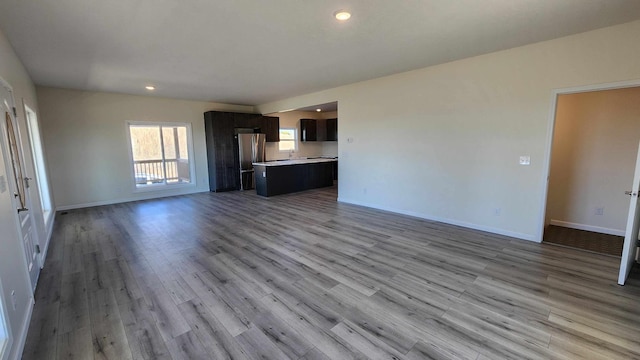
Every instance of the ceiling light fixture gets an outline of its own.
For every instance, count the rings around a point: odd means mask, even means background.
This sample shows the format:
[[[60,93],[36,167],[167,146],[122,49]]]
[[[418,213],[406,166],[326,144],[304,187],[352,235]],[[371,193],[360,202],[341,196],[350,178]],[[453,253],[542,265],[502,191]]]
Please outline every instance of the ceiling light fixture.
[[[351,16],[351,15],[348,11],[344,10],[339,10],[334,13],[335,18],[340,21],[344,21],[348,20]]]
[[[321,112],[323,110],[319,108],[316,109],[317,112]]]
[[[150,86],[145,86],[146,89],[151,91],[154,90],[155,90],[155,87],[153,86],[148,85]]]

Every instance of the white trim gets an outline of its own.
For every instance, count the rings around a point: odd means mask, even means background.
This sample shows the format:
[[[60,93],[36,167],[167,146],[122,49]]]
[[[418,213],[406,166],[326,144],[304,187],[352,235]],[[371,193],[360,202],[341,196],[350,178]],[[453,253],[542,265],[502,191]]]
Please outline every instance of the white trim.
[[[582,230],[599,233],[625,237],[624,236],[626,231],[622,230],[614,229],[595,226],[584,224],[575,223],[562,221],[560,220],[550,219],[550,225]]]
[[[55,211],[60,211],[99,206],[123,203],[135,201],[147,200],[159,198],[184,195],[207,192],[210,190],[206,189],[193,189],[193,190],[181,192],[172,193],[168,193],[162,192],[163,193],[145,194],[140,194],[139,196],[126,198],[116,199],[86,203],[68,205],[58,206]]]
[[[13,360],[18,360],[22,358],[27,337],[30,323],[32,317],[35,300],[33,296],[31,296],[31,306],[26,307],[28,308],[25,318],[23,322],[22,330],[19,338],[15,339],[18,341],[14,345],[14,349],[18,349],[15,354],[16,355]]]
[[[640,87],[640,79],[625,81],[587,85],[567,88],[553,89],[551,95],[551,104],[548,115],[547,133],[544,158],[543,163],[542,184],[541,195],[542,199],[538,219],[538,233],[536,234],[535,241],[542,242],[545,225],[545,219],[547,207],[548,187],[548,183],[550,172],[550,166],[556,113],[557,99],[559,95],[608,90],[619,89],[634,87]]]
[[[192,187],[196,187],[196,183],[177,183],[173,184],[163,183],[156,184],[151,184],[140,186],[138,187],[136,184],[136,189],[132,192],[137,193],[141,193],[158,191],[159,192],[170,191],[173,189],[178,189]]]
[[[466,222],[446,218],[438,217],[406,210],[382,206],[374,204],[359,201],[342,197],[338,197],[338,202],[362,206],[414,217],[463,227],[476,230],[483,231],[524,240],[537,242],[534,235],[517,232]]]
[[[53,229],[55,221],[55,210],[50,211],[52,217],[45,229],[45,236],[46,240],[40,254],[42,260],[41,263],[41,267],[44,268],[46,260],[46,256],[47,256],[50,243],[52,237]]]
[[[0,281],[0,326],[4,335],[4,339],[0,338],[0,359],[4,360],[8,359],[9,353],[11,349],[13,342],[12,330],[8,321],[8,311],[7,304],[5,304],[3,299],[4,293],[1,278]]]

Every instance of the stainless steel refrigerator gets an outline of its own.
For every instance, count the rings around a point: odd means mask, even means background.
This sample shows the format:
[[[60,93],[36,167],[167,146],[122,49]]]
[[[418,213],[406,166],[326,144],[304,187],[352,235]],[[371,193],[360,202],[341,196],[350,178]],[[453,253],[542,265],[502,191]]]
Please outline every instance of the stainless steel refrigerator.
[[[253,189],[255,185],[254,171],[252,163],[265,161],[265,134],[246,133],[238,134],[238,140],[240,171],[240,189],[243,190]]]

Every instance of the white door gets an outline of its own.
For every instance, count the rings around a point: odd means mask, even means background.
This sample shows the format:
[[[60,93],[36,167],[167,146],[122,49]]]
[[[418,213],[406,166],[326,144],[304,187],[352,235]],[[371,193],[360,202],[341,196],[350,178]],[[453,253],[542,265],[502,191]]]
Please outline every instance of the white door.
[[[6,171],[9,178],[8,180],[9,186],[13,194],[13,203],[16,209],[16,220],[19,226],[20,234],[26,259],[31,282],[32,290],[35,290],[40,269],[37,259],[37,255],[36,246],[37,242],[34,223],[29,211],[31,207],[30,197],[28,192],[29,180],[24,171],[23,154],[14,111],[15,111],[13,97],[11,90],[4,85],[0,85],[0,106],[3,114],[0,119],[1,141],[5,158]]]
[[[628,218],[626,228],[619,275],[618,284],[624,285],[636,257],[637,247],[637,242],[639,233],[640,217],[640,211],[639,207],[640,203],[639,199],[640,185],[640,143],[638,153],[635,169],[635,173],[631,190],[626,193],[631,196]]]

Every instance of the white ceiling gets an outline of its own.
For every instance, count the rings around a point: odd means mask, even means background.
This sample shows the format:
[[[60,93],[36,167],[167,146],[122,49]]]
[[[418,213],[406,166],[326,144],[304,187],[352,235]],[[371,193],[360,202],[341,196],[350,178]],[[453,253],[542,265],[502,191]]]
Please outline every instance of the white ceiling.
[[[136,94],[149,94],[143,87],[151,83],[158,88],[152,95],[170,97],[254,105],[382,76],[630,21],[640,18],[640,0],[354,0],[232,0],[1,0],[0,5],[0,27],[9,39],[37,85]],[[337,9],[349,9],[354,16],[346,23],[338,23],[332,15]]]

